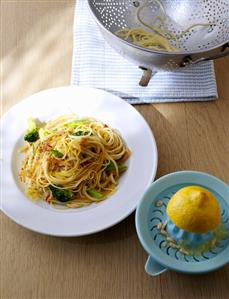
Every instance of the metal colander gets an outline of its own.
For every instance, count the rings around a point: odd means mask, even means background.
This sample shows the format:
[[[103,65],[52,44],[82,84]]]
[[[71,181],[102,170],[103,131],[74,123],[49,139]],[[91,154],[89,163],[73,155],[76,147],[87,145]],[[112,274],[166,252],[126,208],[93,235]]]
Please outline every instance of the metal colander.
[[[173,173],[161,178],[152,184],[143,197],[137,208],[136,215],[136,225],[138,236],[143,246],[150,255],[146,265],[146,272],[153,276],[161,273],[168,269],[189,273],[201,273],[214,270],[229,262],[229,190],[229,186],[216,178],[207,174],[199,172],[181,171],[182,172]],[[214,194],[220,204],[221,210],[221,221],[228,233],[228,234],[217,242],[213,248],[198,255],[189,255],[183,253],[169,245],[165,236],[161,234],[158,228],[158,223],[165,223],[168,218],[166,212],[166,207],[171,197],[180,189],[189,185],[198,185],[207,189]],[[160,200],[160,205],[157,204]]]
[[[89,6],[101,31],[108,43],[124,57],[130,60],[145,71],[145,79],[141,83],[146,86],[152,73],[152,69],[157,70],[175,70],[183,67],[201,62],[218,58],[229,54],[229,0],[162,0],[158,1],[154,0],[140,0],[136,1],[128,0],[88,0]],[[148,29],[141,24],[137,17],[137,10],[141,8],[141,16],[146,23],[150,24],[155,17],[163,14],[159,3],[162,4],[167,15],[164,25],[169,31],[178,36],[180,35],[179,42],[179,51],[173,52],[155,51],[155,50],[143,48],[116,36],[115,32],[120,29],[127,28],[142,28],[147,31]],[[182,31],[194,24],[211,24],[208,26],[198,26],[181,35]]]

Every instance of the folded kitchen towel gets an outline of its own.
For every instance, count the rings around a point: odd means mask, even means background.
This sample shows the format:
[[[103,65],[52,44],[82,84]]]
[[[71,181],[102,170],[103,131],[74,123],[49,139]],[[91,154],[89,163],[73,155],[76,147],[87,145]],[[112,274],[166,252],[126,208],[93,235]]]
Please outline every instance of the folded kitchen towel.
[[[138,83],[142,75],[142,71],[139,68],[123,58],[110,47],[104,39],[101,33],[91,14],[86,0],[77,0],[75,9],[74,30],[73,60],[72,63],[72,84],[103,89],[111,92],[123,98],[131,104],[170,102],[195,101],[207,101],[217,99],[217,89],[213,62],[209,61],[178,72],[158,72],[153,75],[148,87],[140,87]]]

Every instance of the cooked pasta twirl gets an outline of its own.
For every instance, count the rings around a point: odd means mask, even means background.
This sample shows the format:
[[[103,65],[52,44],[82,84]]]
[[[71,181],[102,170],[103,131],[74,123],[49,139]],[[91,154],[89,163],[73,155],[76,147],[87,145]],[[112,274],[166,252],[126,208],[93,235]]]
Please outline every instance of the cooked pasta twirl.
[[[78,208],[96,202],[100,202],[115,191],[118,184],[119,176],[128,168],[125,164],[131,153],[125,144],[121,136],[116,130],[97,120],[90,118],[78,118],[74,115],[65,115],[49,121],[41,126],[37,126],[33,120],[29,120],[29,128],[24,137],[28,144],[21,150],[25,155],[19,175],[20,179],[26,186],[26,194],[35,201],[40,198],[53,205],[60,204],[69,208]]]

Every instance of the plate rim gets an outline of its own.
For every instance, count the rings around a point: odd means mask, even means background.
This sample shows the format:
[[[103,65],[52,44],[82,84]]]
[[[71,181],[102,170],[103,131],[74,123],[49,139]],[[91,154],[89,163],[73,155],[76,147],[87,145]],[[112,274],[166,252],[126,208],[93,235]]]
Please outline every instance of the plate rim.
[[[116,100],[125,105],[140,117],[144,123],[145,127],[150,135],[151,143],[154,149],[154,157],[153,159],[154,161],[152,170],[145,188],[149,187],[154,180],[155,179],[158,165],[158,153],[156,141],[152,130],[147,122],[141,113],[130,104],[123,99],[118,96],[106,91],[97,88],[76,86],[71,85],[67,86],[63,86],[46,89],[33,94],[26,97],[14,105],[2,115],[0,119],[1,121],[1,129],[9,113],[12,113],[13,110],[16,109],[27,102],[30,102],[33,98],[46,93],[58,90],[77,90],[100,93],[102,97],[102,95],[106,95],[107,97],[111,97]],[[85,232],[79,233],[81,232],[69,233],[65,232],[63,233],[59,233],[47,232],[43,229],[36,229],[24,224],[23,222],[18,220],[4,209],[2,203],[3,189],[2,187],[1,196],[1,204],[0,208],[3,213],[13,221],[19,225],[34,232],[40,233],[45,235],[61,237],[75,237],[93,234],[107,229],[119,223],[128,217],[136,208],[138,204],[138,201],[136,201],[135,205],[115,221],[114,221],[102,228],[93,229],[85,233]],[[4,161],[0,164],[3,165]],[[15,194],[17,194],[17,190]],[[1,184],[2,186],[2,179]]]

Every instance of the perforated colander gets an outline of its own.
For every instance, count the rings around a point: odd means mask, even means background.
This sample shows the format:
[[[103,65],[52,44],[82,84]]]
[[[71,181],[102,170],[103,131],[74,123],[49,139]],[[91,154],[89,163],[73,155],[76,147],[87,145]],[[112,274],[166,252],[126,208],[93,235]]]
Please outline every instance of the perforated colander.
[[[221,210],[221,222],[226,230],[229,232],[229,186],[223,182],[216,178],[207,174],[199,172],[184,171],[170,174],[159,179],[151,185],[144,195],[137,208],[136,213],[136,226],[139,239],[141,243],[149,255],[145,268],[147,273],[154,275],[160,274],[168,269],[172,269],[177,271],[189,273],[200,273],[212,271],[220,267],[229,262],[229,233],[217,242],[214,247],[207,251],[203,252],[199,255],[189,255],[186,253],[182,253],[179,249],[171,247],[167,241],[165,236],[161,234],[158,228],[158,223],[165,223],[167,219],[166,208],[168,202],[174,193],[183,187],[190,185],[198,185],[207,189],[214,194],[220,204]],[[160,205],[157,204],[160,200]]]
[[[159,69],[171,70],[208,60],[215,59],[229,54],[229,0],[184,0],[140,0],[136,1],[128,0],[88,0],[89,6],[102,33],[111,46],[118,51],[121,55],[130,60],[144,70],[146,75],[148,74],[148,82],[153,69]],[[137,17],[137,12],[142,6],[141,16],[147,24],[151,24],[152,20],[157,16],[161,16],[162,13],[160,3],[162,4],[167,16],[164,25],[170,32],[178,36],[180,35],[179,42],[179,51],[173,52],[166,52],[143,48],[116,36],[115,32],[120,29],[127,28],[142,28],[147,31],[150,30],[140,23]],[[188,31],[183,35],[180,34],[193,24],[213,24],[208,26],[198,26]],[[147,75],[146,80],[141,83],[147,86]]]

